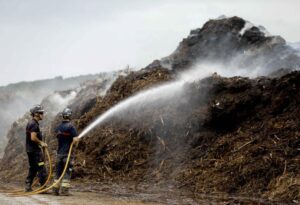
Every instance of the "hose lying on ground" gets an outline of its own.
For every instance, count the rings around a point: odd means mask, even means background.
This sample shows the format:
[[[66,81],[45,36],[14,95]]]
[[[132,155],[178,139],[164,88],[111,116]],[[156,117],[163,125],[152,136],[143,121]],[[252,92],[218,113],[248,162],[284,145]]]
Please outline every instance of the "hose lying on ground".
[[[63,178],[65,174],[68,167],[68,165],[70,161],[72,151],[74,143],[73,141],[70,147],[66,163],[63,171],[59,179],[50,186],[46,188],[44,188],[48,182],[50,180],[47,180],[47,183],[46,183],[41,187],[38,189],[31,192],[27,192],[18,194],[11,194],[8,196],[16,196],[14,197],[23,196],[28,196],[37,194],[45,192],[51,189],[55,186],[60,183],[60,182]],[[52,172],[52,167],[51,170]]]
[[[52,175],[52,164],[51,159],[48,148],[45,149],[45,150],[49,166],[49,173],[48,177],[46,181],[42,186],[35,190],[35,191],[39,189],[41,189],[45,187],[49,181]],[[23,191],[25,190],[24,189],[20,189],[18,190],[10,191],[4,190],[6,191],[2,190],[0,191],[2,192],[12,194],[16,194],[27,193]],[[40,180],[36,178],[33,182],[31,186],[33,188],[39,181]]]
[[[20,190],[16,190],[8,192],[9,193],[15,194],[16,193],[23,193],[24,191],[24,189],[18,189]],[[36,177],[31,187],[33,188],[39,181],[38,177],[37,179]]]
[[[50,180],[52,175],[53,170],[52,167],[52,163],[51,158],[47,147],[45,150],[45,152],[48,160],[49,168],[49,173],[46,181],[42,186],[37,189],[32,191],[33,192],[25,192],[22,190],[23,191],[18,191],[12,192],[7,195],[11,196],[26,196],[27,194],[36,192],[40,190],[44,189]],[[36,184],[38,180],[35,180]],[[34,184],[35,183],[33,183],[32,188]]]

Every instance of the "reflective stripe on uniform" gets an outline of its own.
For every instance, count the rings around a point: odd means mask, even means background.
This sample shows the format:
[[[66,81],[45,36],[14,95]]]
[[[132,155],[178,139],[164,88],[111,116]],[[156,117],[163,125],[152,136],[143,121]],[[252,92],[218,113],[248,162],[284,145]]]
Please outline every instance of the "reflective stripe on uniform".
[[[61,183],[62,187],[64,187],[69,188],[70,186],[70,181],[68,180],[62,180],[62,185]]]
[[[39,161],[38,166],[42,166],[46,163],[43,162],[40,162]]]
[[[61,185],[63,187],[69,188],[70,187],[70,183],[63,182]]]
[[[72,134],[67,132],[62,132],[60,131],[56,134],[66,136],[70,136]]]

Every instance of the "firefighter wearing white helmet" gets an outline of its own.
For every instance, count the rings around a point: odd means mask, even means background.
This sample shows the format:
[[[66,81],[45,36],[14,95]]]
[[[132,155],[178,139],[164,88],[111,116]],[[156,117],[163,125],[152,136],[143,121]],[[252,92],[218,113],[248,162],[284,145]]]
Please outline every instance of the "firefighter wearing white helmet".
[[[56,168],[55,183],[59,179],[63,171],[66,162],[68,157],[68,153],[72,142],[74,141],[76,142],[78,141],[76,128],[72,125],[71,120],[71,118],[72,112],[70,108],[65,108],[62,112],[62,121],[58,126],[55,131],[58,142],[57,156],[56,163]],[[56,195],[66,195],[64,196],[70,195],[69,191],[70,185],[70,181],[73,168],[74,158],[74,156],[72,155],[65,174],[63,177],[62,181],[56,185],[53,189],[53,193]]]

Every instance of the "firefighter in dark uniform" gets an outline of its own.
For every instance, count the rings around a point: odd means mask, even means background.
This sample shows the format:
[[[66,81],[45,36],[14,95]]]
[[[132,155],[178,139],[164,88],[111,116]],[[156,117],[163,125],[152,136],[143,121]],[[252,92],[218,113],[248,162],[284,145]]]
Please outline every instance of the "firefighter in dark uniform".
[[[58,142],[58,146],[56,164],[56,172],[55,181],[53,182],[57,182],[59,178],[60,178],[65,166],[68,156],[69,151],[71,144],[73,141],[77,143],[80,140],[75,136],[77,136],[77,132],[75,127],[70,123],[72,113],[71,109],[67,108],[65,108],[62,113],[62,119],[63,117],[61,124],[59,124],[55,131]],[[61,182],[56,185],[53,189],[53,193],[56,195],[59,195],[59,191],[61,191],[60,195],[62,195],[66,196],[70,195],[69,190],[70,186],[70,182],[73,166],[74,156],[72,155],[65,174]]]
[[[28,123],[26,127],[26,151],[28,156],[29,164],[29,169],[25,184],[25,191],[28,192],[32,191],[32,188],[31,188],[33,181],[36,176],[38,176],[39,180],[39,182],[42,186],[46,181],[47,175],[46,169],[44,163],[44,158],[42,148],[48,147],[47,146],[47,145],[43,140],[42,134],[40,130],[38,121],[42,120],[44,111],[43,107],[41,105],[37,105],[30,109],[30,112],[32,116],[32,118]]]

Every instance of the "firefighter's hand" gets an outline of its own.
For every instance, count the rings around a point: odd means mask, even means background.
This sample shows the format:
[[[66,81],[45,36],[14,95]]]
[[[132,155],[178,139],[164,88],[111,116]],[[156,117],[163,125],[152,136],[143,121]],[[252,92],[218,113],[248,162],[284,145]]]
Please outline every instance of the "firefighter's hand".
[[[80,139],[78,137],[74,137],[73,139],[73,143],[76,145],[78,145]]]
[[[43,142],[42,143],[41,141],[40,146],[44,148],[49,146],[46,144],[48,143]]]

